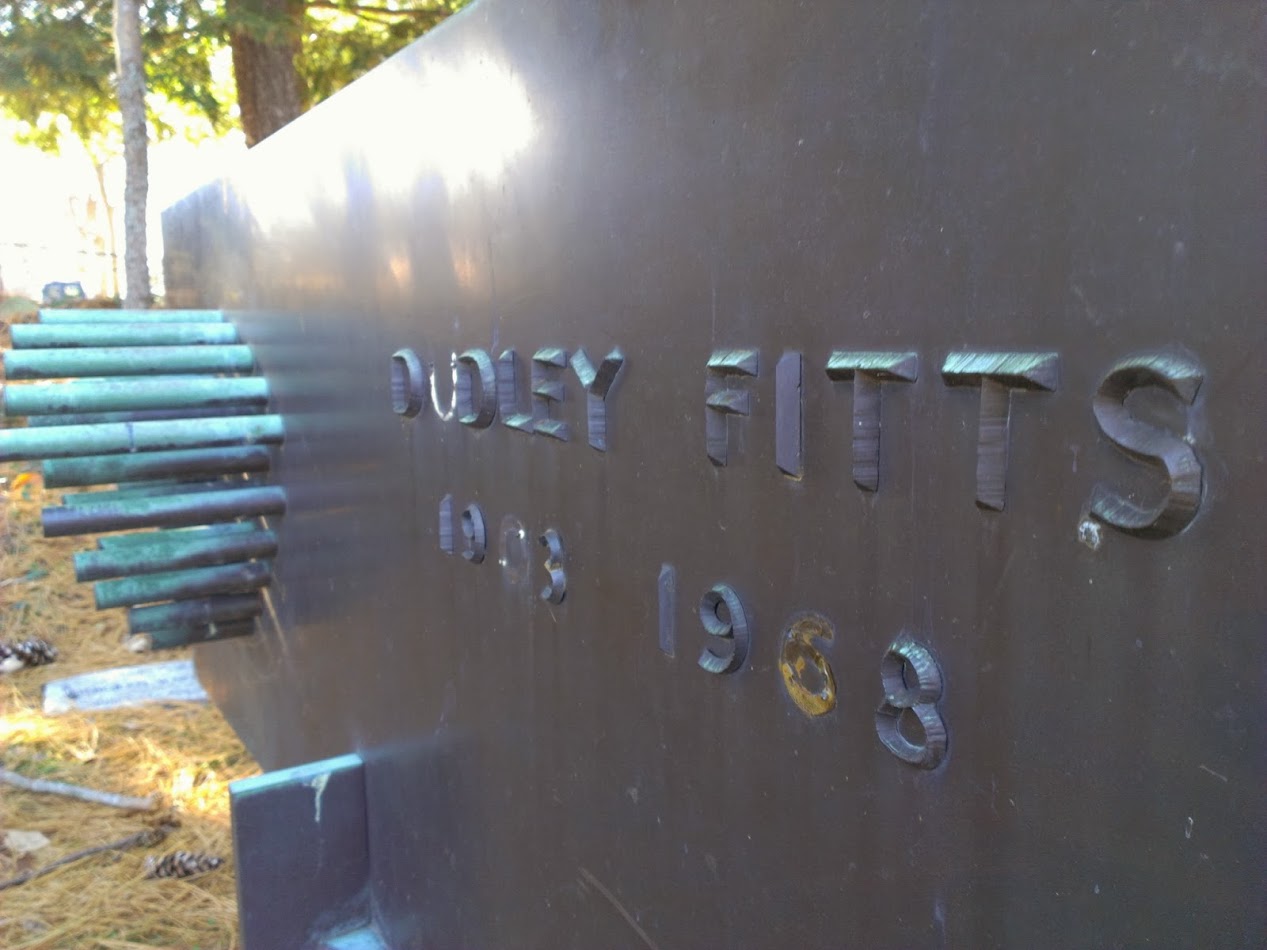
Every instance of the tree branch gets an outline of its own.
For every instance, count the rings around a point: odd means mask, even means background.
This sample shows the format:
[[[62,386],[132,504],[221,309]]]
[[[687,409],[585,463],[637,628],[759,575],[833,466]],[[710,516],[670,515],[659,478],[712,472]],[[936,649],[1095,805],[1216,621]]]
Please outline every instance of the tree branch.
[[[113,850],[124,850],[137,846],[151,846],[160,842],[167,836],[168,826],[160,826],[156,828],[149,828],[118,841],[90,847],[65,856],[41,868],[25,872],[11,879],[0,881],[0,890],[20,885],[49,873],[57,868],[101,852]]]
[[[27,791],[64,795],[86,801],[131,810],[148,811],[154,809],[156,802],[153,796],[141,798],[110,793],[59,782],[37,779],[30,779],[7,769],[0,768],[0,783],[8,784]]]
[[[433,17],[438,14],[447,15],[450,11],[447,4],[442,3],[430,8],[410,8],[396,9],[385,7],[354,4],[342,4],[328,0],[318,0],[304,4],[306,8],[336,11],[360,16],[377,14],[393,17]]]

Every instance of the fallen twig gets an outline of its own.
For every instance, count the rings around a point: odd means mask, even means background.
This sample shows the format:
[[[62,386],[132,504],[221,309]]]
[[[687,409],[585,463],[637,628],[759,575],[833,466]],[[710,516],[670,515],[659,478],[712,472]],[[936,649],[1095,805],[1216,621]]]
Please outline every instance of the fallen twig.
[[[63,795],[91,802],[129,810],[146,811],[153,810],[156,806],[156,798],[152,796],[142,798],[111,793],[55,781],[27,778],[15,772],[0,767],[0,783],[9,784],[28,791]]]
[[[104,851],[123,850],[138,846],[151,846],[162,841],[167,836],[167,829],[164,825],[156,828],[149,828],[117,841],[84,849],[65,856],[43,867],[29,871],[8,880],[0,881],[0,890],[23,884],[49,873],[57,868]]]
[[[49,571],[37,566],[30,569],[22,575],[17,576],[0,580],[0,588],[2,588],[22,583],[30,583],[48,577]]]

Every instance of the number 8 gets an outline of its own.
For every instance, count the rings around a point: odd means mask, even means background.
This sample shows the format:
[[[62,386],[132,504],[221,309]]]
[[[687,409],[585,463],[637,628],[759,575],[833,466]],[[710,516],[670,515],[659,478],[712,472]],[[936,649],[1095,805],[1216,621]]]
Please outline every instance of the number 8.
[[[917,642],[904,631],[890,646],[881,664],[881,676],[885,697],[875,714],[876,732],[882,744],[897,757],[910,764],[926,769],[935,769],[944,758],[947,747],[947,730],[936,705],[942,694],[942,676],[936,661],[927,647]],[[922,743],[913,742],[904,734],[901,721],[908,710],[916,719],[923,732]]]

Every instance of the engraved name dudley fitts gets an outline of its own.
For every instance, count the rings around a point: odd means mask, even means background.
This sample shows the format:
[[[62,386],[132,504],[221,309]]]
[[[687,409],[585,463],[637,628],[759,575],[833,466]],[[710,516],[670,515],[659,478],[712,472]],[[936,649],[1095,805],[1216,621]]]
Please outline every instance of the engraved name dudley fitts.
[[[574,435],[557,411],[571,385],[585,396],[588,445],[607,453],[609,398],[627,360],[619,347],[597,361],[584,351],[545,346],[530,355],[528,401],[520,401],[522,358],[511,348],[496,357],[478,347],[453,354],[449,360],[450,396],[446,405],[438,395],[439,367],[426,365],[411,349],[398,350],[390,359],[392,409],[410,419],[430,411],[440,420],[483,430],[497,423],[520,432],[566,442]],[[1196,517],[1202,501],[1203,467],[1187,437],[1132,416],[1126,398],[1143,387],[1163,391],[1189,415],[1205,377],[1201,363],[1183,350],[1167,349],[1131,354],[1111,364],[1092,399],[1093,415],[1106,438],[1126,456],[1156,472],[1164,486],[1159,502],[1145,506],[1109,484],[1094,485],[1080,517],[1079,538],[1098,548],[1101,525],[1139,538],[1164,539],[1181,532]],[[1005,510],[1012,400],[1059,394],[1060,358],[1058,353],[966,349],[945,354],[939,371],[944,386],[979,390],[975,504],[985,511]],[[907,630],[892,641],[880,663],[880,703],[875,713],[877,737],[899,760],[931,770],[945,759],[948,730],[936,707],[943,691],[940,668],[930,648]],[[882,404],[885,387],[909,385],[919,380],[921,356],[917,351],[831,350],[823,367],[828,385],[847,382],[852,390],[852,479],[862,492],[880,491]],[[763,358],[759,349],[739,347],[712,351],[703,366],[704,429],[702,447],[715,467],[731,463],[730,429],[751,415],[752,387],[761,383]],[[821,716],[835,708],[835,675],[819,644],[836,636],[830,620],[817,614],[799,613],[784,626],[779,665],[788,696],[805,716]],[[708,640],[697,661],[700,668],[714,675],[734,674],[746,664],[752,636],[742,598],[731,586],[718,582],[702,595],[696,613]],[[783,352],[773,367],[775,464],[787,478],[804,479],[803,422],[807,359],[800,352]],[[486,514],[474,502],[459,510],[450,494],[439,503],[440,549],[475,564],[483,563],[489,544]],[[536,537],[543,550],[541,601],[559,605],[567,595],[566,551],[560,531],[547,526]],[[657,582],[660,650],[672,657],[676,649],[677,579],[673,564],[662,565]],[[527,533],[517,519],[511,519],[522,544]]]

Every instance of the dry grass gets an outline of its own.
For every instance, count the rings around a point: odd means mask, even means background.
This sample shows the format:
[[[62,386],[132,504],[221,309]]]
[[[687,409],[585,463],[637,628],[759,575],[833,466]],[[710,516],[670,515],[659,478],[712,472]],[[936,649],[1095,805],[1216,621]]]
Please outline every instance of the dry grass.
[[[0,830],[39,831],[50,839],[50,845],[22,859],[0,848],[0,880],[87,847],[117,840],[165,820],[179,825],[158,848],[102,853],[74,863],[28,883],[0,891],[0,946],[8,950],[52,950],[56,948],[169,948],[185,950],[238,947],[232,860],[219,869],[192,880],[145,880],[144,857],[174,850],[204,851],[231,858],[227,784],[259,770],[214,706],[197,704],[167,704],[107,712],[46,717],[40,710],[40,692],[44,682],[76,673],[188,656],[184,650],[149,657],[130,653],[123,646],[123,611],[97,612],[93,606],[90,586],[75,583],[69,555],[87,546],[86,539],[43,539],[39,526],[39,508],[56,502],[57,492],[45,492],[33,465],[0,466],[4,491],[0,493],[0,638],[44,637],[58,647],[58,663],[0,676],[0,764],[30,777],[54,779],[130,795],[159,794],[163,807],[155,813],[140,814],[0,785]]]

